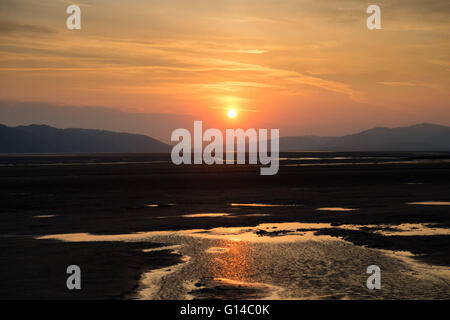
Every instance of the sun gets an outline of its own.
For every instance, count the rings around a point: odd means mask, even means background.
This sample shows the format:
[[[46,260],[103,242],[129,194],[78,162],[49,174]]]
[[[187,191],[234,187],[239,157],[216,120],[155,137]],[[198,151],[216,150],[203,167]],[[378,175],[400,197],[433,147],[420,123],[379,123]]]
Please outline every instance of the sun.
[[[236,110],[232,109],[231,108],[228,112],[228,117],[232,119],[236,117],[237,115],[237,114]]]

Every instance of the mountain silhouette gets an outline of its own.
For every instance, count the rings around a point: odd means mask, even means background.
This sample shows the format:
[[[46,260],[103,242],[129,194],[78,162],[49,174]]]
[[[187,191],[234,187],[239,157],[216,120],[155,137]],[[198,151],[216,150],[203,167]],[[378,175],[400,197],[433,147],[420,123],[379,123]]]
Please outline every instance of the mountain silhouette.
[[[82,129],[59,129],[44,125],[35,125],[11,127],[0,125],[0,153],[161,153],[170,152],[171,148],[170,146],[148,136],[100,130]]]
[[[395,128],[379,127],[364,131],[359,133],[336,137],[304,136],[284,137],[280,139],[280,150],[285,152],[290,151],[450,151],[450,127],[433,124],[418,124],[407,127],[399,127]]]
[[[172,151],[170,146],[150,137],[143,135],[88,129],[59,129],[45,125],[36,125],[9,127],[0,124],[0,153],[166,153]],[[284,152],[305,151],[450,151],[450,127],[433,124],[420,124],[412,126],[395,128],[379,127],[358,133],[338,137],[326,136],[296,136],[280,138],[280,151]]]

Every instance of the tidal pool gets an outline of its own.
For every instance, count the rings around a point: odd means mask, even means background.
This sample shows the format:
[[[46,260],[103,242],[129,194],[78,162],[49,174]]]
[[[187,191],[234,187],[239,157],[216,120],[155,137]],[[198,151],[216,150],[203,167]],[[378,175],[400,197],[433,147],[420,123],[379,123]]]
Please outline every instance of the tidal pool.
[[[414,205],[426,205],[443,206],[450,206],[450,201],[424,201],[420,202],[410,202],[407,204]]]
[[[44,219],[49,218],[53,218],[57,216],[58,215],[36,215],[38,216],[33,216],[33,218]]]
[[[136,293],[128,297],[132,299],[329,299],[412,299],[427,298],[450,299],[450,268],[444,267],[432,266],[414,259],[414,255],[408,252],[372,249],[355,245],[340,238],[314,234],[317,230],[333,228],[329,223],[293,223],[266,223],[251,227],[224,227],[209,229],[199,229],[172,231],[157,231],[112,235],[95,235],[84,233],[40,236],[36,239],[53,239],[76,242],[83,241],[118,241],[139,242],[146,241],[164,244],[159,248],[146,249],[145,252],[167,250],[182,256],[182,262],[174,266],[149,270],[142,274]],[[383,230],[384,225],[342,225],[337,228],[361,230],[374,227],[373,233],[382,232],[394,234],[399,231],[403,235],[423,229],[433,230],[434,225],[421,225],[404,224],[390,227],[389,231]],[[382,273],[382,290],[368,290],[365,285],[367,278],[366,271],[368,266],[375,264],[381,267]]]
[[[302,206],[304,205],[294,204],[273,204],[255,203],[230,203],[230,206],[237,207],[297,207]]]
[[[360,209],[355,208],[351,208],[335,207],[321,207],[323,208],[318,208],[315,210],[320,211],[332,211],[343,212],[347,212],[359,210]]]

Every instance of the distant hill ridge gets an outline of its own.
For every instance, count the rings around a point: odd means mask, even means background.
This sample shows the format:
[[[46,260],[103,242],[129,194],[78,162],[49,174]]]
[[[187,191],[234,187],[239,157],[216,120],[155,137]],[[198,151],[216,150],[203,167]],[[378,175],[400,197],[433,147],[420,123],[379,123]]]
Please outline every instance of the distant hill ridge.
[[[150,137],[142,135],[90,129],[59,129],[45,125],[36,125],[9,127],[0,124],[0,153],[168,153],[172,147]],[[338,137],[322,136],[296,136],[280,138],[280,151],[284,152],[295,151],[450,151],[450,127],[440,125],[423,123],[407,127],[388,128],[384,127],[378,127],[358,133]]]
[[[171,148],[170,146],[150,137],[143,135],[113,132],[102,130],[80,129],[59,129],[44,125],[35,125],[11,127],[0,125],[0,153],[108,153],[161,153],[170,152]]]
[[[450,127],[440,125],[423,123],[407,127],[388,128],[386,127],[378,127],[354,134],[337,137],[304,136],[286,137],[280,138],[280,150],[285,151],[450,151]]]

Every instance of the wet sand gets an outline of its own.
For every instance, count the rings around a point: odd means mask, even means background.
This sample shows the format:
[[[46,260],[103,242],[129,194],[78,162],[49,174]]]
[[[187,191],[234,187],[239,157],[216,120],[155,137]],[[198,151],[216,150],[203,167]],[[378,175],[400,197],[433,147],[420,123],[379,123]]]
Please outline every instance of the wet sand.
[[[259,176],[259,167],[249,166],[174,166],[164,161],[164,156],[140,155],[137,163],[132,163],[110,156],[107,163],[93,165],[73,164],[78,159],[51,159],[44,165],[29,165],[27,160],[19,157],[16,164],[0,166],[0,186],[2,195],[0,202],[1,298],[76,299],[146,298],[159,299],[249,298],[264,299],[334,299],[411,298],[448,299],[450,295],[448,277],[450,265],[449,213],[450,166],[447,162],[364,164],[329,166],[282,166],[277,176]],[[365,267],[376,263],[382,268],[384,288],[378,292],[366,290]],[[81,265],[83,289],[77,292],[67,290],[65,268],[71,264]],[[326,224],[319,228],[292,228],[285,225],[274,225],[267,229],[260,224],[287,222]],[[86,233],[85,241],[63,241],[52,235]],[[214,235],[213,228],[237,228],[237,234]],[[234,239],[246,226],[251,239]],[[441,205],[413,204],[437,200]],[[104,235],[97,241],[91,241],[90,235]],[[138,232],[149,233],[145,237],[128,235]],[[198,234],[193,236],[189,230],[197,230]],[[357,210],[331,210],[336,208]]]

